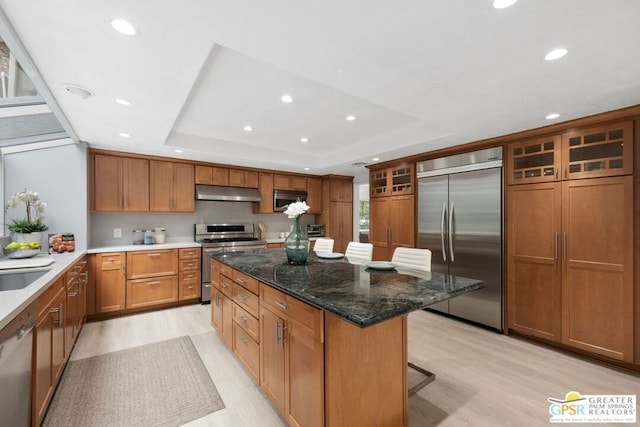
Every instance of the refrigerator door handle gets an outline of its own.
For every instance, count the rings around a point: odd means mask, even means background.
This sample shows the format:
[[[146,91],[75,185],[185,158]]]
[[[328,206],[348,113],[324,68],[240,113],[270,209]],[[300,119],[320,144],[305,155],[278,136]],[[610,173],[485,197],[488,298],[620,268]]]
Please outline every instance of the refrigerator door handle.
[[[446,263],[447,259],[445,245],[445,236],[444,238],[445,230],[446,206],[446,203],[447,202],[443,203],[441,218],[441,246],[443,258]]]
[[[448,238],[449,236],[449,249],[451,262],[455,262],[454,254],[453,239],[453,235],[454,227],[453,229],[454,211],[454,206],[453,201],[450,206],[449,221]]]

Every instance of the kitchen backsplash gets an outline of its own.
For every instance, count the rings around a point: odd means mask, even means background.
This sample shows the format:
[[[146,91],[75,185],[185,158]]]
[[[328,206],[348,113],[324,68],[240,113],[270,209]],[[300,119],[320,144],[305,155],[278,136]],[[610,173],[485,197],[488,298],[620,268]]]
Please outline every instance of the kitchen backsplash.
[[[258,223],[263,221],[267,226],[267,238],[277,238],[280,232],[288,232],[294,221],[282,213],[266,214],[253,214],[251,202],[226,202],[196,201],[196,211],[192,213],[91,213],[89,220],[89,248],[119,245],[128,245],[132,243],[134,229],[152,229],[156,227],[164,227],[166,231],[166,239],[167,243],[193,241],[194,227],[195,223],[247,222],[256,224],[256,233],[259,233]],[[302,225],[315,223],[315,215],[304,214],[301,220]],[[113,238],[115,228],[120,228],[122,232],[122,238]]]

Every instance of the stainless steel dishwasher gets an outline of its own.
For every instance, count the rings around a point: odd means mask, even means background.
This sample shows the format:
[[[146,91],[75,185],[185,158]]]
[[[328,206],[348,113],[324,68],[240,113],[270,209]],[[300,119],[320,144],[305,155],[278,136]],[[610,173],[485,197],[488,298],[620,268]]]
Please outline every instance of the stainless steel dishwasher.
[[[36,323],[37,315],[36,304],[34,303],[25,310],[0,331],[0,390],[0,424],[10,426],[29,426],[31,419],[31,388],[33,329]]]

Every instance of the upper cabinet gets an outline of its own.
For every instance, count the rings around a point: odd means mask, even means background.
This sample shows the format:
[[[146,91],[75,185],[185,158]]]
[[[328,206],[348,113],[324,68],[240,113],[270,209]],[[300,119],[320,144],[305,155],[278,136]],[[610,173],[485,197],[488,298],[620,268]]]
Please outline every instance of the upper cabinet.
[[[577,131],[564,132],[562,140],[563,179],[570,179],[625,175],[633,173],[633,121],[628,121]]]
[[[308,213],[313,214],[318,214],[322,213],[322,182],[321,178],[316,178],[308,177],[307,180],[307,199],[306,203],[310,206]]]
[[[91,164],[92,168],[90,174],[92,193],[90,210],[95,211],[111,212],[116,211],[149,211],[149,161],[145,159],[131,158],[99,154],[91,155]]]
[[[352,202],[353,198],[353,187],[352,178],[347,180],[343,179],[334,179],[330,177],[327,181],[328,185],[329,197],[329,201],[336,202]]]
[[[611,176],[633,174],[633,121],[625,121],[607,125],[577,130],[568,131],[560,135],[556,135],[509,144],[507,151],[507,181],[509,185]]]
[[[307,191],[307,178],[303,176],[293,175],[278,174],[274,174],[273,181],[274,179],[274,189],[279,190],[306,191]]]
[[[260,192],[261,198],[261,202],[254,204],[253,213],[265,213],[270,214],[274,212],[273,207],[273,174],[269,173],[259,172],[259,184],[258,188]]]
[[[507,150],[507,180],[509,185],[516,184],[554,181],[558,180],[561,168],[561,134],[547,137],[510,144]]]
[[[195,189],[194,166],[191,164],[152,160],[149,161],[150,181],[149,191],[150,195],[150,211],[163,212],[195,212]]]
[[[258,188],[259,179],[258,172],[254,171],[245,170],[239,169],[229,169],[229,186],[237,187]]]
[[[373,197],[397,195],[409,194],[413,194],[415,189],[414,164],[403,164],[398,166],[370,171],[370,196]]]
[[[212,185],[227,186],[229,185],[229,169],[227,168],[205,166],[197,165],[195,168],[195,183],[198,184]]]

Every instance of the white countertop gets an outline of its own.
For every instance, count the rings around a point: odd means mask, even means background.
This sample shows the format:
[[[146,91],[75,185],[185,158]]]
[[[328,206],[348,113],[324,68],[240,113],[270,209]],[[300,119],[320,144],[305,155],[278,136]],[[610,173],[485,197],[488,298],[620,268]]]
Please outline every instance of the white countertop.
[[[201,244],[196,242],[176,242],[172,243],[157,244],[145,245],[135,245],[107,246],[87,249],[87,253],[92,254],[96,253],[117,252],[122,252],[137,251],[150,250],[173,249],[201,247]]]
[[[4,291],[0,291],[0,329],[4,328],[9,322],[19,314],[41,294],[48,288],[49,284],[57,279],[72,265],[85,254],[84,250],[75,252],[49,255],[43,254],[37,257],[49,257],[55,259],[54,263],[46,267],[13,269],[1,270],[0,274],[4,274],[31,271],[39,271],[48,270],[45,274],[23,289]],[[1,263],[7,258],[0,258]]]

